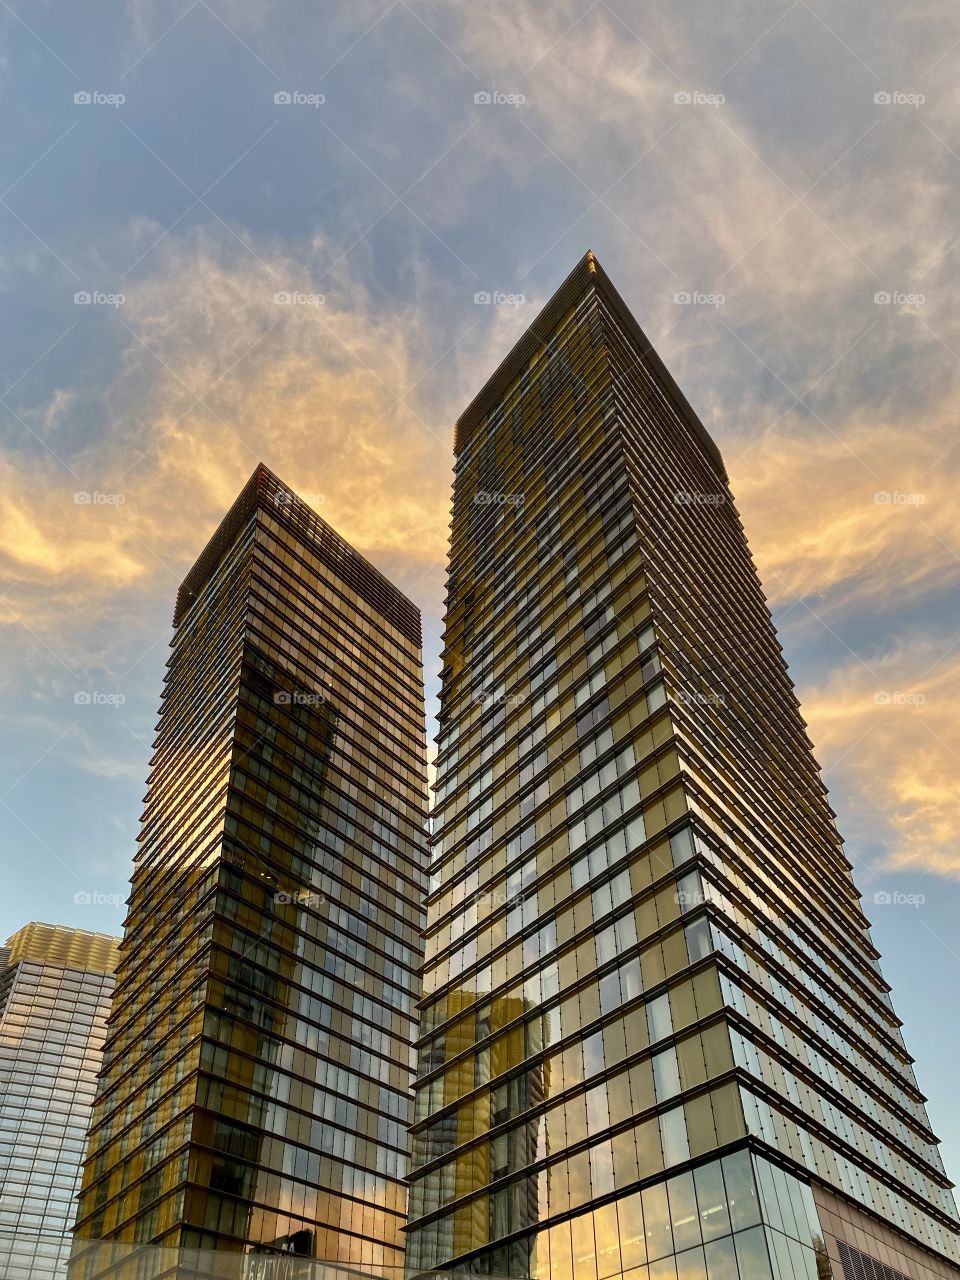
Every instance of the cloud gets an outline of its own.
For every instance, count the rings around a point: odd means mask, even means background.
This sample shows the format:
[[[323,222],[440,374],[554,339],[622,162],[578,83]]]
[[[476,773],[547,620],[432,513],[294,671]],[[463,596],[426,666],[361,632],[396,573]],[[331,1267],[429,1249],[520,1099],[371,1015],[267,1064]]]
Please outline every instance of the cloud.
[[[957,581],[958,550],[950,513],[957,479],[956,402],[960,324],[954,305],[956,173],[955,59],[945,57],[924,81],[930,101],[925,112],[874,109],[875,88],[916,89],[925,67],[954,42],[952,6],[924,0],[920,20],[875,23],[866,0],[797,6],[778,26],[758,0],[711,8],[706,40],[700,7],[516,3],[389,6],[386,0],[328,6],[318,47],[301,48],[314,10],[262,0],[221,0],[170,25],[191,6],[129,0],[127,29],[110,35],[120,71],[145,53],[127,82],[136,131],[205,189],[232,157],[244,155],[210,198],[256,257],[223,230],[172,229],[153,187],[155,159],[118,127],[114,170],[132,162],[137,199],[92,207],[109,231],[71,208],[72,235],[89,239],[93,280],[145,253],[119,314],[106,321],[92,367],[54,376],[45,360],[15,390],[16,412],[73,469],[73,476],[26,437],[0,463],[0,680],[42,686],[44,669],[123,671],[167,626],[176,585],[261,456],[355,545],[422,602],[440,601],[446,553],[451,423],[584,249],[592,245],[722,447],[766,592],[780,607],[803,598],[831,623],[874,617],[889,636],[901,604],[930,612]],[[944,798],[955,739],[942,716],[945,662],[930,670],[924,704],[873,704],[874,687],[856,664],[825,678],[804,709],[860,813],[896,857],[954,874],[946,831],[955,816]],[[151,110],[150,77],[183,70],[184,109],[204,121],[211,87],[257,104],[266,73],[249,51],[276,69],[283,85],[316,88],[309,74],[345,55],[325,84],[341,144],[292,115],[248,155],[257,127],[217,135],[213,161],[193,137],[168,134]],[[70,177],[84,133],[79,129],[17,188],[24,218],[34,220],[27,196],[44,175]],[[473,288],[523,288],[524,308],[472,308]],[[723,290],[727,302],[713,313],[674,304],[675,289]],[[923,290],[926,303],[915,310],[874,305],[875,290]],[[525,94],[522,108],[473,106],[478,88]],[[674,103],[683,88],[726,93],[718,110]],[[58,313],[11,379],[67,327]],[[879,665],[891,688],[912,688],[892,651]],[[322,305],[274,304],[278,290],[324,293]],[[73,503],[75,491],[122,495],[123,504]],[[53,269],[45,250],[30,240],[32,277]],[[366,164],[410,198],[397,210]],[[301,165],[303,203],[281,197]],[[873,500],[879,492],[922,496],[923,502]],[[195,59],[203,64],[202,93],[191,81]],[[877,82],[841,41],[878,69]],[[45,147],[64,123],[46,119]]]
[[[315,295],[304,267],[276,255],[262,263],[205,235],[168,244],[151,275],[129,288],[122,318],[124,344],[113,379],[101,394],[107,417],[94,439],[67,457],[73,476],[51,458],[7,457],[0,470],[0,557],[8,587],[0,609],[0,623],[21,620],[49,642],[76,638],[78,611],[93,623],[101,607],[115,606],[119,594],[165,592],[171,607],[174,588],[260,458],[264,460],[360,550],[413,580],[445,561],[450,476],[442,461],[446,426],[421,418],[415,395],[407,396],[431,342],[422,312],[374,305],[360,286],[344,274],[327,280],[322,301],[275,302],[277,293]],[[69,394],[58,390],[59,416],[69,412]]]
[[[838,779],[847,799],[849,815],[858,835],[880,840],[889,869],[934,872],[960,880],[960,794],[955,783],[960,756],[960,660],[955,636],[926,634],[891,648],[866,664],[855,660],[833,671],[821,685],[805,693],[804,710],[819,759],[829,776]]]
[[[960,480],[957,413],[946,406],[935,420],[925,416],[920,430],[908,431],[901,423],[851,419],[839,435],[795,416],[757,442],[742,441],[726,450],[732,486],[768,598],[777,606],[800,599],[816,599],[832,612],[851,612],[866,605],[887,612],[960,583],[960,557],[955,518],[955,496]]]

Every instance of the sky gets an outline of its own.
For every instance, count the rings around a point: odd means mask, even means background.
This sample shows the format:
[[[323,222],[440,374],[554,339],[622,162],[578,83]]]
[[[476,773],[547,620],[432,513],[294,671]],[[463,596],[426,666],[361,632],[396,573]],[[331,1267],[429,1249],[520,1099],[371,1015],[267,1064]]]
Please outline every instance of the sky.
[[[951,0],[550,0],[349,0],[0,0],[0,211],[0,935],[32,919],[120,932],[178,584],[259,459],[265,462],[422,607],[428,694],[436,699],[455,418],[586,249],[592,247],[720,447],[877,942],[949,1171],[960,1179],[960,1103],[957,1098],[960,871],[960,646],[958,214],[960,210],[960,12]]]

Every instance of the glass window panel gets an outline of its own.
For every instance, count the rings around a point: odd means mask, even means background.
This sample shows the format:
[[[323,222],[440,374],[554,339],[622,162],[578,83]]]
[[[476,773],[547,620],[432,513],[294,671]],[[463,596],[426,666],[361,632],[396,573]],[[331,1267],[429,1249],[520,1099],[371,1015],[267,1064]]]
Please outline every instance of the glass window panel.
[[[678,1280],[707,1280],[707,1272],[704,1252],[701,1246],[680,1254],[676,1260],[677,1264]],[[749,1280],[753,1280],[752,1274],[744,1273],[743,1280],[749,1275]]]
[[[694,1170],[694,1179],[703,1241],[709,1241],[730,1234],[731,1226],[726,1200],[726,1195],[720,1162],[715,1161]]]
[[[680,878],[677,882],[676,895],[676,900],[682,912],[690,911],[693,907],[703,904],[704,895],[698,870],[693,870]]]
[[[732,1236],[725,1239],[711,1242],[705,1245],[705,1253],[709,1280],[740,1280],[737,1264],[734,1244]],[[788,1271],[783,1275],[790,1275]]]
[[[735,1249],[741,1277],[749,1277],[749,1280],[771,1280],[771,1271],[764,1228],[756,1227],[745,1232],[739,1233],[734,1237]]]
[[[571,1204],[571,1208],[577,1208],[588,1204],[591,1198],[590,1167],[589,1155],[587,1151],[583,1151],[567,1160]]]
[[[564,1050],[562,1054],[564,1085],[568,1088],[583,1081],[583,1060],[581,1043],[575,1043]]]
[[[650,1034],[647,1028],[647,1010],[641,1005],[639,1009],[632,1009],[623,1017],[623,1028],[627,1043],[627,1053],[639,1053],[640,1049],[645,1049],[650,1042]]]
[[[692,830],[689,826],[685,826],[670,836],[670,846],[673,865],[678,866],[693,856],[694,850]]]
[[[804,1268],[796,1271],[790,1249],[790,1241],[781,1232],[766,1230],[766,1237],[773,1263],[773,1268],[776,1275],[789,1277],[793,1280],[804,1280]]]
[[[634,1131],[628,1130],[612,1137],[612,1145],[614,1168],[615,1184],[617,1188],[626,1187],[638,1179],[639,1174],[636,1145]]]
[[[615,926],[611,925],[596,934],[596,953],[598,965],[602,965],[614,959],[618,954]]]
[[[611,1124],[616,1124],[626,1119],[633,1113],[628,1072],[623,1071],[608,1078],[607,1082],[608,1105]]]
[[[780,1166],[771,1166],[775,1187],[783,1221],[783,1230],[789,1236],[798,1240],[802,1239],[806,1228],[806,1221],[799,1194],[799,1185],[796,1179],[790,1176]],[[796,1213],[797,1208],[802,1212],[798,1221]]]
[[[600,1017],[599,993],[597,983],[593,982],[589,984],[580,991],[579,1001],[580,1005],[581,1025],[589,1023]]]
[[[599,1143],[590,1148],[591,1181],[594,1197],[600,1197],[615,1191],[612,1143],[608,1140]]]
[[[662,1182],[642,1190],[643,1215],[647,1255],[651,1261],[673,1253],[673,1238],[665,1183]]]
[[[619,954],[626,954],[638,944],[635,915],[631,912],[619,918],[615,925],[615,929]]]
[[[658,1103],[669,1100],[677,1095],[680,1091],[680,1076],[676,1049],[672,1046],[667,1049],[654,1055],[652,1060],[656,1098]]]
[[[570,1207],[569,1184],[566,1160],[548,1167],[548,1205],[550,1214],[554,1215],[568,1211]],[[553,1252],[554,1246],[553,1237],[551,1233],[551,1261],[555,1256]],[[569,1249],[569,1223],[567,1223],[567,1245]]]
[[[644,1224],[641,1193],[638,1191],[621,1199],[617,1203],[622,1262],[625,1271],[643,1264],[647,1261],[646,1238]]]
[[[584,1076],[587,1078],[605,1069],[603,1036],[600,1031],[584,1039],[583,1044]]]
[[[656,1262],[651,1265],[649,1271],[650,1280],[676,1280],[677,1276],[676,1261],[673,1257],[667,1257]]]
[[[675,1249],[678,1253],[701,1243],[698,1208],[695,1193],[693,1175],[688,1172],[676,1176],[668,1181],[667,1187]]]
[[[703,1049],[700,1034],[687,1037],[677,1043],[677,1052],[683,1089],[689,1089],[705,1082],[707,1075]]]
[[[710,1095],[717,1134],[718,1145],[723,1145],[745,1135],[747,1131],[740,1092],[735,1084],[730,1083],[713,1090]]]
[[[719,1144],[715,1127],[713,1106],[709,1095],[703,1094],[690,1100],[685,1104],[686,1110],[688,1137],[691,1156],[698,1156],[715,1149]]]
[[[564,1107],[566,1118],[566,1137],[567,1145],[573,1145],[587,1138],[587,1122],[585,1097],[581,1094],[568,1101]]]
[[[620,970],[622,997],[625,1004],[636,998],[642,993],[643,988],[640,959],[634,957],[621,966]]]
[[[654,1042],[672,1034],[673,1027],[668,996],[664,994],[649,1002],[646,1007],[650,1041]]]
[[[708,1079],[717,1076],[730,1069],[733,1065],[729,1034],[726,1023],[718,1023],[702,1031],[701,1036],[706,1071]]]
[[[711,952],[712,946],[709,923],[705,918],[701,918],[685,926],[686,948],[691,966]]]
[[[597,1280],[597,1254],[594,1236],[593,1216],[590,1212],[571,1220],[574,1275],[575,1280]]]
[[[622,1000],[620,977],[620,972],[616,969],[599,979],[599,996],[601,1013],[605,1015],[613,1012],[621,1006]]]
[[[802,1204],[803,1213],[807,1226],[807,1233],[803,1236],[804,1242],[813,1246],[822,1239],[821,1227],[811,1187],[807,1183],[798,1182],[799,1193]],[[797,1216],[800,1221],[800,1213],[798,1212]]]
[[[613,1066],[623,1061],[627,1054],[627,1048],[624,1024],[620,1019],[604,1027],[602,1034],[604,1060],[608,1066]]]
[[[795,1275],[806,1280],[817,1280],[818,1274],[818,1266],[815,1253],[802,1245],[799,1241],[791,1239],[788,1242],[791,1259]]]
[[[551,1228],[549,1233],[550,1247],[550,1274],[551,1280],[573,1280],[572,1267],[571,1229],[569,1220]]]
[[[634,1131],[636,1141],[639,1176],[645,1178],[661,1171],[664,1166],[659,1125],[656,1116],[637,1126]]]
[[[684,969],[689,963],[693,963],[697,957],[689,957],[688,948],[683,930],[678,930],[663,938],[662,942],[665,976],[670,977]]]
[[[689,1150],[684,1109],[682,1105],[660,1114],[660,1123],[664,1157],[666,1167],[689,1159]]]
[[[722,1167],[727,1201],[732,1227],[735,1232],[759,1224],[761,1218],[749,1152],[740,1151],[723,1158]]]
[[[646,989],[655,986],[664,980],[665,974],[663,951],[661,944],[657,942],[645,949],[641,955],[641,963],[643,982]]]
[[[620,1272],[621,1268],[621,1255],[618,1225],[617,1207],[614,1201],[594,1211],[593,1215],[596,1240],[597,1280],[603,1280]]]
[[[794,1224],[791,1217],[790,1225],[784,1220],[774,1167],[766,1160],[757,1158],[754,1163],[755,1172],[763,1221],[776,1230],[791,1235],[795,1235]],[[778,1168],[776,1172],[781,1172]],[[785,1193],[785,1183],[783,1189]]]
[[[589,1090],[586,1095],[587,1123],[588,1132],[592,1136],[598,1134],[609,1127],[610,1121],[607,1093],[607,1086],[605,1082]]]

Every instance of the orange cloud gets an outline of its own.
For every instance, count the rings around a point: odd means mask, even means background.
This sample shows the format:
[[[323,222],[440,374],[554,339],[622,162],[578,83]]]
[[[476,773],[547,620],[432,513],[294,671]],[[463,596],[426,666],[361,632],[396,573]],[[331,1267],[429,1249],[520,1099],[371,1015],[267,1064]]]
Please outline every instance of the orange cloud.
[[[850,789],[854,819],[865,833],[882,838],[890,868],[932,871],[960,879],[960,794],[956,782],[960,751],[960,658],[954,638],[923,636],[912,644],[892,650],[867,666],[854,661],[835,671],[821,686],[807,691],[802,704],[820,760],[829,776],[840,778]]]
[[[898,423],[850,421],[836,435],[816,426],[771,435],[726,450],[734,493],[768,597],[779,606],[800,599],[823,599],[828,610],[848,610],[865,603],[892,607],[960,582],[960,554],[954,510],[960,467],[960,449],[950,452],[957,438],[957,414],[949,408],[933,419],[925,415],[922,431],[910,432]]]
[[[115,378],[102,394],[108,416],[97,441],[70,459],[71,475],[52,458],[7,460],[0,469],[0,564],[4,579],[0,624],[20,622],[51,644],[63,636],[80,645],[84,621],[94,627],[103,609],[116,606],[118,592],[164,590],[170,595],[258,460],[264,459],[349,540],[402,582],[442,581],[449,514],[449,472],[443,459],[450,433],[446,423],[429,422],[403,390],[412,384],[431,347],[424,323],[417,315],[378,312],[356,285],[330,280],[323,302],[275,302],[277,292],[314,293],[301,268],[278,257],[262,264],[249,257],[224,259],[213,244],[200,240],[168,248],[156,273],[129,289],[123,313],[126,347]]]

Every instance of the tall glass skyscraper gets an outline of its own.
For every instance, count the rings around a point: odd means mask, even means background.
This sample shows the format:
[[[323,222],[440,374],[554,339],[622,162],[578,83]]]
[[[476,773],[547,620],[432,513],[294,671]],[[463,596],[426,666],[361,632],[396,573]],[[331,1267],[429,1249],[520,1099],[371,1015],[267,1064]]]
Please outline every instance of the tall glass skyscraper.
[[[459,420],[437,766],[436,840],[428,918],[408,1244],[409,1266],[555,1280],[901,1280],[960,1275],[956,1208],[756,573],[718,451],[594,257],[586,255]]]
[[[80,1239],[155,1244],[162,1249],[281,1253],[386,1269],[402,1265],[407,1145],[425,886],[425,738],[419,614],[406,598],[265,468],[260,465],[181,586],[121,951],[113,1010],[90,1137],[77,1230]],[[107,1249],[89,1248],[73,1276],[95,1271]]]
[[[0,951],[0,1274],[7,1280],[36,1280],[65,1275],[84,1153],[114,981],[118,939],[103,934],[33,922],[15,932]]]

